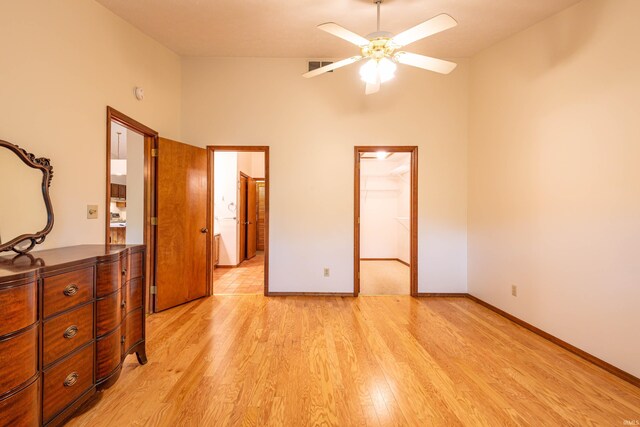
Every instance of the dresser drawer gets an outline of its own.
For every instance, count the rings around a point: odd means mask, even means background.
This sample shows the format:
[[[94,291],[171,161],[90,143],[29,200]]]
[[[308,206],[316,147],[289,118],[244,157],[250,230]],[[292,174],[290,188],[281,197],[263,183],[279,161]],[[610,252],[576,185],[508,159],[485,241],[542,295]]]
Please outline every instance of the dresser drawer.
[[[47,365],[53,362],[77,348],[87,343],[93,339],[93,304],[88,304],[45,322],[43,328],[43,364]]]
[[[50,368],[44,372],[44,392],[43,413],[45,423],[52,418],[70,403],[81,395],[93,385],[94,347],[92,343],[67,359]]]
[[[6,367],[0,376],[0,394],[8,391],[23,384],[37,373],[38,367],[38,328],[34,326],[30,329],[16,336],[4,340],[0,340],[0,366]]]
[[[97,325],[97,336],[101,336],[110,332],[121,323],[123,317],[122,312],[124,298],[122,289],[103,298],[97,300],[96,304],[97,310],[97,315],[96,319]]]
[[[40,381],[40,377],[25,389],[3,400],[0,400],[0,426],[23,427],[36,427],[40,425],[40,408],[41,404]]]
[[[125,323],[125,332],[124,347],[123,351],[125,354],[129,352],[134,345],[139,342],[142,338],[142,331],[143,313],[142,309],[137,309],[127,315]]]
[[[94,267],[87,268],[44,278],[44,318],[91,300],[93,296]]]
[[[143,278],[136,278],[129,281],[126,287],[126,311],[127,313],[135,309],[142,307],[143,285]]]
[[[96,368],[96,381],[99,382],[104,379],[116,369],[120,364],[122,360],[122,337],[124,334],[124,328],[118,327],[118,329],[112,333],[100,338],[96,342],[97,353]]]
[[[98,299],[114,292],[120,288],[123,282],[121,280],[122,272],[119,260],[109,263],[98,264],[97,269],[98,269],[96,289],[96,295]]]
[[[27,284],[3,289],[0,290],[0,306],[2,310],[2,315],[0,323],[0,335],[7,334],[29,326],[37,321],[37,289],[36,282],[32,282]]]
[[[130,255],[129,260],[130,260],[128,269],[128,273],[127,277],[129,280],[132,279],[139,278],[143,276],[143,260],[144,252],[137,252],[139,253],[134,253]]]

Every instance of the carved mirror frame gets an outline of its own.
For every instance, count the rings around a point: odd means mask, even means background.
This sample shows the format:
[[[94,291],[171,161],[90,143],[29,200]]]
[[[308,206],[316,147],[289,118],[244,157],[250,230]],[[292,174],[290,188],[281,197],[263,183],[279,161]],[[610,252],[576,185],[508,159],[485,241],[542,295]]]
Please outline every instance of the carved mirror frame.
[[[19,254],[25,254],[34,248],[36,244],[41,244],[52,229],[54,222],[54,216],[49,191],[53,174],[53,169],[48,158],[39,158],[16,145],[0,139],[0,148],[6,148],[14,153],[28,166],[35,169],[39,169],[43,174],[41,189],[47,213],[47,224],[42,230],[31,234],[22,234],[5,243],[0,244],[0,252],[9,251],[13,251]],[[18,247],[28,241],[29,245],[25,248]]]

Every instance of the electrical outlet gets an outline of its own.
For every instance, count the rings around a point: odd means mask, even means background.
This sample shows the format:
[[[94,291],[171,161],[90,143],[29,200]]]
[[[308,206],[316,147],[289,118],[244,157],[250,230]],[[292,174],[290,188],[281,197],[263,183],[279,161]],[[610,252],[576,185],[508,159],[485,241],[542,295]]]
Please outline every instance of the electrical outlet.
[[[326,277],[330,277],[330,269],[326,267],[325,267],[323,271],[323,276]]]
[[[512,284],[511,289],[512,296],[517,297],[517,286]]]
[[[87,219],[97,219],[98,217],[98,205],[87,205]]]

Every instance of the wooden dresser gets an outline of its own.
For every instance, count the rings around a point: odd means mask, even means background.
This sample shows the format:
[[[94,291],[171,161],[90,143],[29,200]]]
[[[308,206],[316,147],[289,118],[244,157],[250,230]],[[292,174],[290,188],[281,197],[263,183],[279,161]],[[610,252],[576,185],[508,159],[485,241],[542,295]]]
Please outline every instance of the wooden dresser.
[[[32,426],[61,424],[98,390],[108,387],[117,380],[125,357],[135,352],[140,363],[146,363],[144,306],[145,290],[145,246],[116,246],[107,250],[101,244],[46,250],[18,257],[0,256],[0,426]]]

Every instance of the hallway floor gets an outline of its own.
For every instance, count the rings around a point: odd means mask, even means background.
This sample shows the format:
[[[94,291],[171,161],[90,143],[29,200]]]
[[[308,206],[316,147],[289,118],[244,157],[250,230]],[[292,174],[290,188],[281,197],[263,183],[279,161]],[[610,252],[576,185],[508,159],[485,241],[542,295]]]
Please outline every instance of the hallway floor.
[[[264,292],[264,252],[260,251],[251,259],[243,261],[238,267],[230,268],[216,268],[214,271],[214,282],[213,287],[215,295],[237,295],[258,294],[262,295]]]
[[[410,295],[410,267],[396,260],[361,260],[360,265],[360,295]]]

